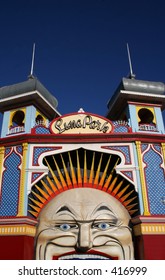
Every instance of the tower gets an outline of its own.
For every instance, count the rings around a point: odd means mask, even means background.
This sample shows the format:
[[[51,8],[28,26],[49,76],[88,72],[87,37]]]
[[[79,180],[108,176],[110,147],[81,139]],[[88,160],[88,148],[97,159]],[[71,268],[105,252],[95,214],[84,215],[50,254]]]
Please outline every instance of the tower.
[[[133,132],[147,132],[163,134],[164,132],[164,127],[162,115],[162,111],[164,110],[164,97],[165,87],[163,83],[157,82],[152,82],[133,79],[123,78],[119,86],[114,94],[112,98],[108,103],[108,112],[107,117],[113,120],[117,118],[122,120],[126,120],[129,122]]]
[[[1,137],[13,136],[17,134],[23,134],[30,133],[35,124],[41,125],[48,126],[50,121],[55,117],[59,115],[56,109],[58,103],[56,99],[40,82],[40,81],[33,77],[30,77],[27,81],[9,86],[2,87],[0,90],[0,109],[3,114],[2,128]]]
[[[139,251],[139,257],[146,259],[164,258],[164,254],[160,247],[165,246],[165,185],[164,176],[165,160],[164,137],[165,133],[162,113],[165,107],[165,86],[163,83],[138,80],[134,79],[123,78],[119,86],[108,103],[108,109],[107,118],[113,120],[120,119],[120,122],[127,121],[131,128],[130,139],[134,147],[134,157],[137,167],[137,178],[140,213],[139,217],[133,219],[135,235],[137,242],[143,243],[143,250]],[[152,251],[150,249],[152,244]]]
[[[15,258],[14,252],[18,252],[17,259],[26,259],[33,258],[32,250],[29,254],[29,244],[33,244],[33,237],[35,221],[27,217],[27,197],[28,187],[27,176],[26,176],[29,163],[29,140],[32,136],[34,127],[41,134],[47,132],[50,121],[54,118],[60,115],[56,109],[57,105],[57,100],[36,78],[32,77],[25,81],[14,85],[13,85],[0,88],[0,110],[3,115],[1,136],[0,140],[1,144],[0,151],[0,198],[0,231],[3,256],[0,258]],[[6,246],[12,249],[6,250]]]

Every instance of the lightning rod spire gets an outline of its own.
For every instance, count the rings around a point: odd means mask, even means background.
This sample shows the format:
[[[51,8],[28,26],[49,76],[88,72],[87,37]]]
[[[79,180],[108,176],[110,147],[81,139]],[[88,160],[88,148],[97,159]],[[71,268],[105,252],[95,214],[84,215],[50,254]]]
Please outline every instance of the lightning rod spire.
[[[33,75],[34,65],[35,51],[35,43],[33,43],[33,48],[32,55],[31,68],[31,69],[30,73],[29,78],[33,78],[34,76]]]
[[[135,74],[133,72],[131,59],[129,47],[128,42],[127,44],[127,50],[129,63],[130,71],[130,78],[133,79],[135,78]]]

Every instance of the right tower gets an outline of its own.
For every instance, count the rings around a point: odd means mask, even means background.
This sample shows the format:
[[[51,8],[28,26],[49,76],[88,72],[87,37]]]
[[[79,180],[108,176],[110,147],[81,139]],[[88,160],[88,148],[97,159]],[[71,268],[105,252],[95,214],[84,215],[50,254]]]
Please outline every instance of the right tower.
[[[134,142],[134,157],[137,168],[137,181],[140,212],[140,215],[132,219],[135,239],[135,251],[137,259],[164,259],[165,235],[165,182],[164,178],[165,170],[165,135],[162,112],[165,107],[165,85],[162,83],[137,80],[133,78],[123,78],[119,86],[108,103],[108,112],[106,118],[113,120],[116,124],[116,119],[121,121],[118,123],[126,122],[131,127],[130,140]]]

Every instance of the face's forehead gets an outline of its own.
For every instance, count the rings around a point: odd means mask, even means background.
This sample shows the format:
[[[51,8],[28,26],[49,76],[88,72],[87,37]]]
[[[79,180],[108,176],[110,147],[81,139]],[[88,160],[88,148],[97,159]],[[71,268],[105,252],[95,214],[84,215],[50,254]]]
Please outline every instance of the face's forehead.
[[[81,217],[88,217],[88,218],[94,213],[97,208],[101,206],[105,206],[109,208],[116,217],[124,220],[125,219],[129,220],[130,218],[128,211],[125,208],[119,201],[107,193],[104,192],[96,189],[86,188],[76,188],[78,189],[73,189],[65,191],[54,198],[43,208],[39,216],[40,219],[45,218],[43,219],[48,218],[48,219],[53,218],[61,207],[65,207],[65,206],[73,212],[77,214],[77,218],[78,216],[81,220]]]

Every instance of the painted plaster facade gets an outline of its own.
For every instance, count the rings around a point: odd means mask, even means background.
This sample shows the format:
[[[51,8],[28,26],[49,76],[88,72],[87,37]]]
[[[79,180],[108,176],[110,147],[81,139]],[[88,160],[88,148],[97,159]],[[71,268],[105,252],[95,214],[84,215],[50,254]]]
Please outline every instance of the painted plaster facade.
[[[61,116],[56,108],[57,102],[47,90],[33,77],[33,81],[22,83],[0,90],[0,107],[3,117],[0,145],[0,240],[1,247],[0,259],[35,259],[35,238],[39,215],[47,204],[57,195],[69,189],[80,188],[94,188],[109,194],[122,203],[130,214],[133,233],[134,259],[165,259],[164,247],[165,243],[165,183],[164,179],[165,159],[165,134],[162,114],[165,104],[164,87],[163,83],[153,83],[124,78],[108,104],[108,112],[105,117],[82,111],[75,113]]]

